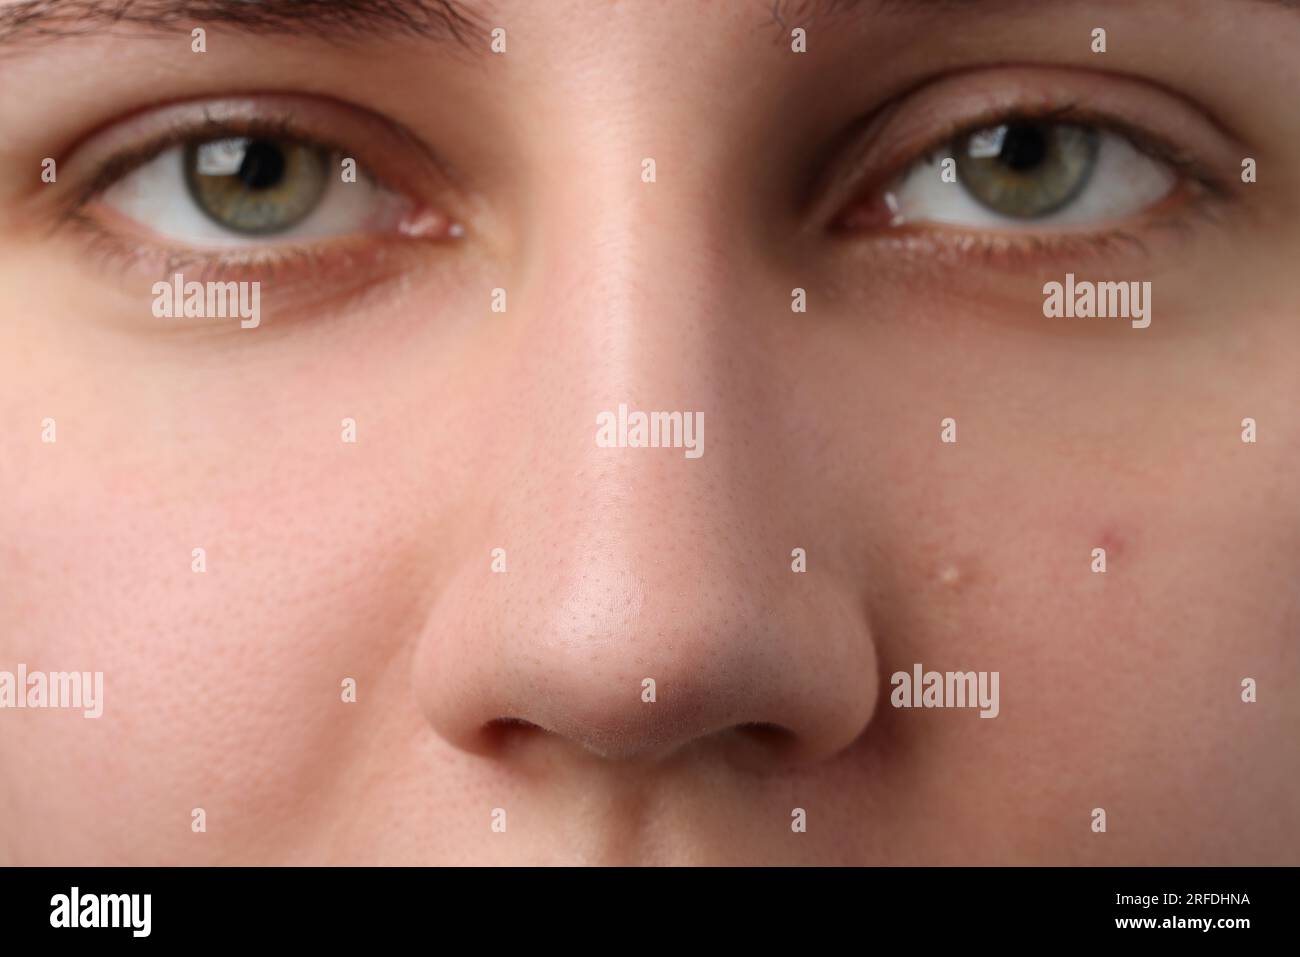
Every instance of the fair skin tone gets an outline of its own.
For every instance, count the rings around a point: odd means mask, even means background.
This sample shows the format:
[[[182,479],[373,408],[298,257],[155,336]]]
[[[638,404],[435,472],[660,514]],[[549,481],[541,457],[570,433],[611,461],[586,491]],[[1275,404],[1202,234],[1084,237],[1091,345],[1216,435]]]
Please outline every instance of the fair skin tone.
[[[1291,120],[1300,16],[1269,3],[1226,3],[884,4],[774,22],[770,3],[496,2],[462,48],[426,37],[244,30],[212,21],[202,55],[191,51],[192,18],[27,44],[0,63],[0,667],[104,672],[104,717],[51,710],[0,710],[0,864],[446,863],[1300,864],[1300,498],[1300,375],[1300,128]],[[463,225],[464,235],[403,236],[385,224],[297,242],[245,236],[242,260],[91,197],[75,220],[62,215],[118,144],[144,140],[153,113],[221,101],[325,135],[408,204]],[[1003,112],[1076,108],[1099,127],[1138,131],[1188,157],[1170,194],[1066,225],[890,222],[878,216],[883,185],[958,128],[995,122]],[[261,326],[153,319],[151,284],[175,273],[263,282]],[[1000,672],[1000,713],[892,708],[890,675],[924,668]],[[1152,323],[1043,317],[1043,284],[1065,278],[1152,282]],[[596,415],[618,408],[702,411],[706,453],[596,446]],[[488,51],[490,27],[507,28],[507,53]],[[789,29],[803,24],[808,53],[791,52]],[[57,182],[40,181],[42,158],[58,159]],[[1107,53],[1089,49],[1094,27],[1108,29]],[[1242,158],[1257,160],[1258,182],[1241,183]],[[791,832],[791,809],[806,809],[807,833]],[[1242,678],[1258,681],[1258,702],[1242,702]],[[869,210],[851,229],[835,225],[853,207]],[[807,572],[791,571],[791,549],[806,549]]]

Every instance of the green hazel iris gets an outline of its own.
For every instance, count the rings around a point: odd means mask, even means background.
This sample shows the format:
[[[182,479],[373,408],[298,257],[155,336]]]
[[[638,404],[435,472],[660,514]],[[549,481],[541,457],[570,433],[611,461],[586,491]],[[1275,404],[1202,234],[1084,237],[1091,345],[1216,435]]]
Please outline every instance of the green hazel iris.
[[[976,131],[960,138],[953,146],[959,180],[970,195],[987,208],[1000,215],[1022,219],[1040,218],[1058,210],[1076,197],[1087,183],[1096,165],[1100,136],[1095,128],[1047,122],[1014,122]]]
[[[324,151],[308,145],[282,140],[240,137],[188,144],[185,149],[183,159],[186,183],[191,196],[200,209],[216,223],[235,232],[253,235],[274,234],[288,229],[301,221],[316,208],[328,184],[328,157]]]

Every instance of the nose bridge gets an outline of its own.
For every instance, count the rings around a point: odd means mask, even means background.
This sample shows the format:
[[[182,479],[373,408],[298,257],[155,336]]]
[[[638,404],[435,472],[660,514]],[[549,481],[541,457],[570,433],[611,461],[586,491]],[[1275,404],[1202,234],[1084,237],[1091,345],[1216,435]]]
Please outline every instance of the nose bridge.
[[[535,124],[550,133],[544,140],[521,143],[523,178],[516,283],[524,311],[518,331],[524,354],[548,361],[565,382],[547,381],[532,364],[521,379],[537,385],[550,401],[570,400],[583,414],[615,409],[622,400],[652,410],[677,411],[712,404],[736,385],[719,372],[737,367],[727,359],[741,341],[742,315],[735,298],[739,265],[731,204],[719,188],[735,153],[699,132],[717,121],[718,105],[666,75],[657,65],[679,48],[691,26],[668,20],[628,29],[635,42],[626,45],[615,36],[580,46],[575,53],[586,66],[572,79],[573,71],[558,70],[558,87],[527,92]],[[616,6],[602,11],[602,23],[617,23],[627,12]]]
[[[527,462],[552,462],[554,479],[541,494],[550,500],[549,521],[562,521],[567,540],[591,562],[599,553],[617,569],[622,582],[674,576],[669,564],[689,580],[726,568],[722,557],[736,536],[772,540],[767,528],[774,475],[761,431],[772,399],[764,371],[768,361],[748,328],[752,304],[737,297],[738,258],[728,246],[724,213],[699,199],[709,174],[699,169],[678,172],[671,181],[643,182],[634,152],[626,152],[627,169],[598,163],[587,184],[587,200],[551,217],[524,288],[525,313],[520,319],[521,354],[552,359],[521,372],[533,393],[524,406],[548,411],[548,425],[535,431]]]
[[[684,241],[661,221],[669,214],[646,212],[663,201],[643,195],[639,183],[602,186],[609,196],[586,206],[561,231],[567,239],[547,244],[534,283],[527,287],[528,314],[522,318],[523,354],[556,356],[556,361],[527,375],[532,393],[525,407],[546,410],[548,421],[520,449],[519,469],[530,477],[504,505],[505,524],[545,554],[547,583],[528,617],[559,669],[584,668],[611,686],[645,677],[622,673],[636,662],[651,668],[656,657],[689,657],[699,648],[725,649],[727,642],[687,639],[692,615],[700,632],[704,608],[737,608],[727,556],[739,537],[768,538],[756,527],[764,515],[755,481],[762,471],[749,469],[725,433],[740,427],[751,383],[726,372],[736,319],[725,303],[725,265],[706,247],[707,226],[682,230],[697,238]],[[605,709],[599,689],[589,685],[594,712]],[[672,213],[684,227],[686,213]]]
[[[602,506],[586,513],[608,523],[619,508],[627,521],[658,513],[663,532],[673,534],[672,516],[699,499],[702,488],[725,486],[736,491],[751,471],[735,453],[733,438],[766,399],[760,362],[745,361],[738,353],[752,347],[745,334],[743,308],[732,296],[734,262],[722,240],[725,227],[718,212],[695,204],[690,184],[642,183],[631,151],[626,170],[597,163],[583,185],[584,202],[563,197],[541,213],[520,285],[514,342],[516,364],[508,378],[519,385],[518,411],[528,425],[526,441],[520,444],[519,466],[530,470],[551,462],[557,481],[550,488],[566,487],[575,500]],[[715,502],[709,507],[716,512],[727,503]]]
[[[704,373],[719,368],[711,359],[734,343],[736,335],[735,282],[736,245],[728,242],[725,214],[718,204],[703,202],[705,169],[677,170],[669,181],[642,182],[637,150],[618,141],[622,162],[596,162],[583,165],[586,174],[572,174],[565,187],[555,190],[534,223],[524,287],[528,302],[528,334],[537,337],[539,348],[549,341],[588,361],[571,363],[593,387],[626,391],[642,387],[700,391],[709,384]]]

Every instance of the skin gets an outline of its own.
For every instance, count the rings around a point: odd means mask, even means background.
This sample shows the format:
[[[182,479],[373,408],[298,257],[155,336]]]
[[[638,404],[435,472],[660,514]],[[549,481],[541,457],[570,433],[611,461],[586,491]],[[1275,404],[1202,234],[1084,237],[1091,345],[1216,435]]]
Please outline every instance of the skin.
[[[499,2],[488,19],[510,32],[506,56],[450,52],[416,39],[333,42],[211,28],[204,57],[189,52],[187,26],[131,39],[110,32],[0,58],[0,670],[102,670],[106,712],[0,711],[0,864],[270,863],[1300,864],[1300,500],[1299,496],[1300,129],[1279,106],[1300,84],[1295,13],[1244,3],[1027,5],[990,12],[917,10],[812,19],[802,57],[762,3]],[[75,226],[50,229],[59,193],[85,178],[74,147],[91,133],[170,101],[264,93],[343,100],[407,126],[456,172],[415,188],[467,227],[461,241],[357,242],[351,269],[263,278],[263,327],[189,334],[150,325],[150,283],[171,274],[156,260],[115,261]],[[1072,96],[1180,118],[1171,131],[1227,184],[1223,200],[1126,217],[1140,243],[1082,241],[1042,255],[1023,232],[965,251],[953,226],[838,233],[818,173],[855,167],[844,131],[887,101],[905,104],[886,142],[919,153],[959,96],[906,100],[963,72],[1010,97],[1065,84]],[[1153,282],[1153,324],[1043,318],[1043,284],[1065,277]],[[706,451],[597,448],[594,417],[618,407],[703,411]],[[1000,672],[1000,713],[891,707],[891,673],[927,669]],[[417,166],[396,147],[362,165]],[[60,157],[58,184],[38,182],[43,156]],[[1110,33],[1106,55],[1088,50],[1097,24]],[[1258,183],[1239,182],[1244,156],[1258,160]],[[508,312],[489,310],[494,287],[508,290]],[[357,443],[339,441],[343,417],[356,419]],[[939,441],[944,417],[957,420],[958,442]],[[39,441],[44,417],[57,420],[57,443]],[[791,572],[793,548],[807,549],[807,573]],[[790,311],[793,288],[807,290],[807,313]],[[1258,442],[1240,440],[1245,416],[1258,421]],[[1258,682],[1258,702],[1241,701],[1242,678]],[[192,548],[206,548],[207,572],[191,571]],[[656,159],[656,183],[641,182],[642,158]],[[792,809],[806,809],[807,833],[791,831]],[[356,704],[339,700],[346,677],[357,680]]]

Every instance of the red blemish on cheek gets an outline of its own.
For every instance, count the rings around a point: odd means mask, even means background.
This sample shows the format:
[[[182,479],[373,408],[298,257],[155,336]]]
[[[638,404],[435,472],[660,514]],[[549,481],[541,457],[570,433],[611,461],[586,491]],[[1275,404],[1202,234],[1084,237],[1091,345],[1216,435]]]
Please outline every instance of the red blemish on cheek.
[[[1117,527],[1109,525],[1103,527],[1100,532],[1095,546],[1105,549],[1108,563],[1123,555],[1129,550],[1130,536],[1121,532]]]

